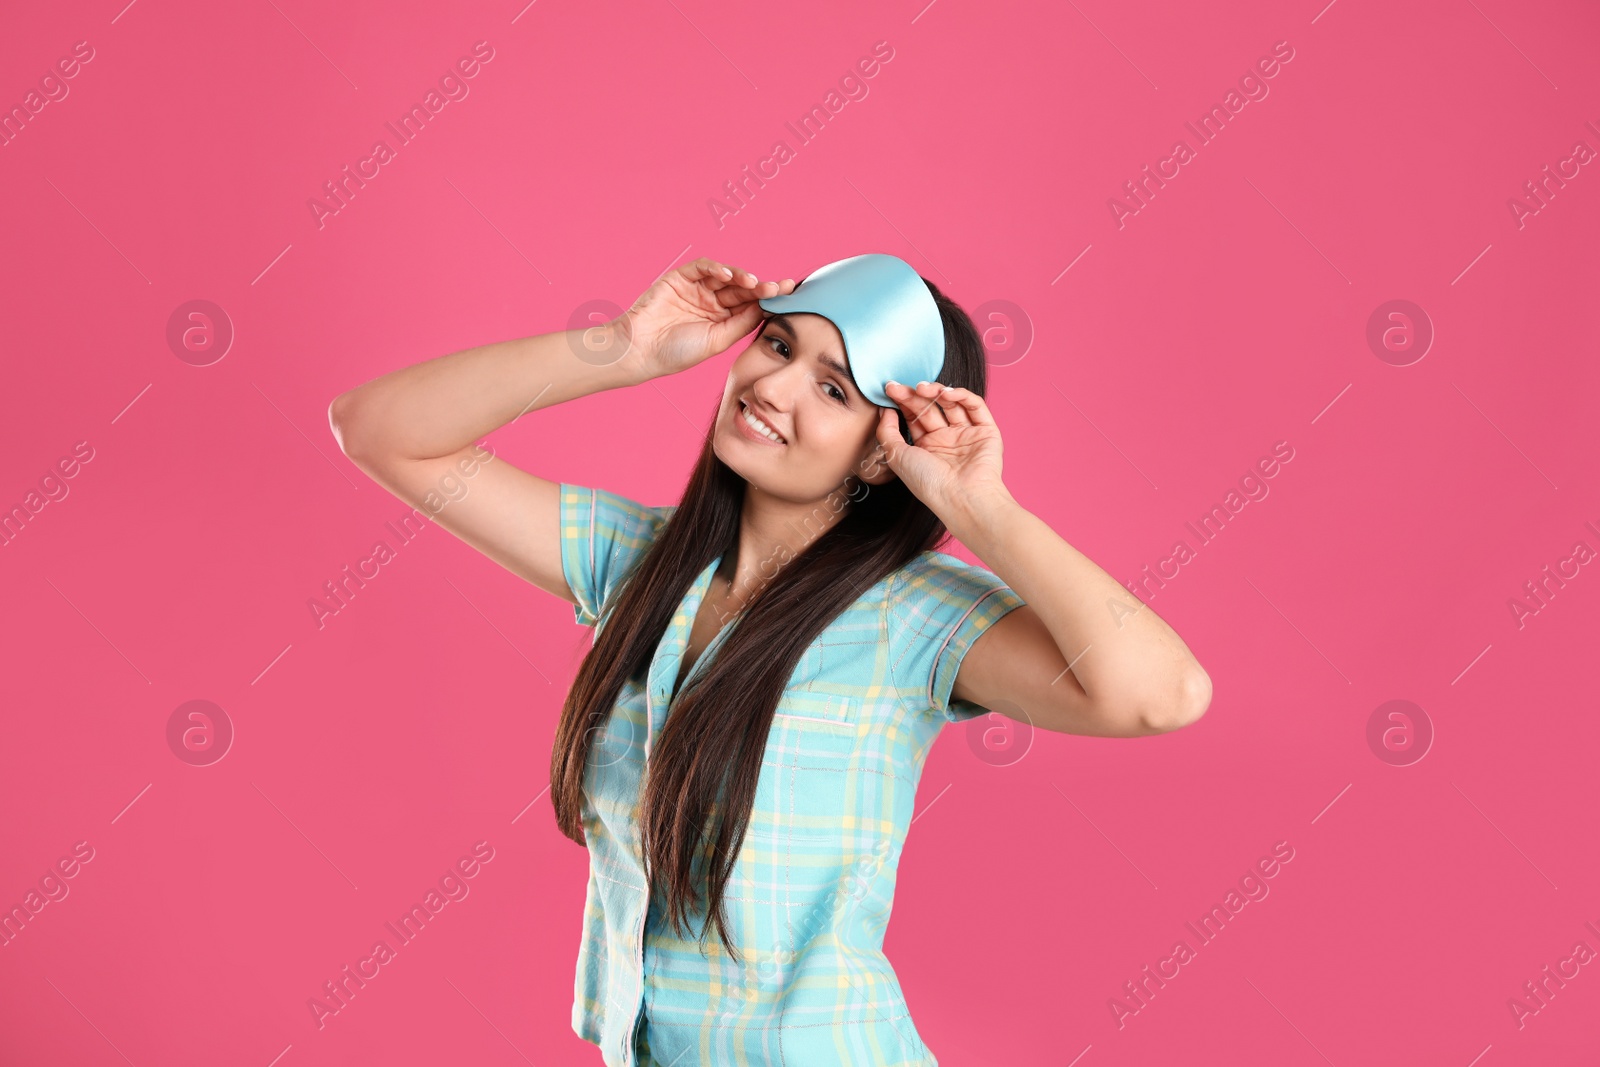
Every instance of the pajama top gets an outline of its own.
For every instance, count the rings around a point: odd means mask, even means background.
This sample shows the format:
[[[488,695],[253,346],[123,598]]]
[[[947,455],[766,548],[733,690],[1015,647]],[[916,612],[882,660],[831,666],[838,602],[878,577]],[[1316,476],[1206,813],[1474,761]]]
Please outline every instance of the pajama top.
[[[654,652],[646,678],[626,680],[603,733],[596,733],[586,770],[582,818],[590,864],[571,1021],[577,1035],[599,1045],[606,1067],[775,1064],[793,1067],[850,1064],[937,1066],[918,1034],[882,945],[923,762],[942,725],[985,713],[986,708],[950,697],[962,657],[984,630],[1023,602],[993,571],[929,550],[865,591],[818,635],[797,663],[772,719],[746,835],[723,896],[731,936],[743,959],[736,964],[712,930],[705,942],[669,930],[660,894],[647,891],[639,828],[641,775],[654,740],[660,736],[692,624],[720,558],[705,567],[689,589]],[[646,506],[608,491],[560,483],[561,560],[578,624],[604,626],[607,603],[675,509]],[[734,617],[712,639],[684,683],[704,669],[734,624]],[[689,914],[694,935],[706,921],[702,908]]]

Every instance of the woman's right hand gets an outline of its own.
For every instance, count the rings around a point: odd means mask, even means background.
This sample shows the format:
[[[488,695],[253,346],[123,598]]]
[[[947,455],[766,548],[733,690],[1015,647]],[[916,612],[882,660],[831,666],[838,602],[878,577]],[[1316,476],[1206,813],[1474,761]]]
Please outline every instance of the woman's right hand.
[[[726,350],[758,326],[765,314],[757,300],[792,292],[796,284],[792,279],[759,282],[750,272],[704,257],[665,273],[611,324],[627,347],[626,356],[642,380],[680,372]]]

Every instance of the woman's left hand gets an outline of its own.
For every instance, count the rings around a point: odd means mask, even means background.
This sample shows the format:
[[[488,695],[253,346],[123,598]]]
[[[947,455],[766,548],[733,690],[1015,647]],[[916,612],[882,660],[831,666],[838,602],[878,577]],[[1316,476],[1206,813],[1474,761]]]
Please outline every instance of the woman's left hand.
[[[899,383],[888,383],[884,390],[899,406],[910,428],[912,440],[909,445],[900,433],[895,409],[881,407],[876,437],[886,454],[887,465],[921,501],[948,523],[949,515],[971,511],[985,500],[1008,493],[1002,482],[1002,443],[999,431],[983,397],[968,390],[929,382],[915,388]]]

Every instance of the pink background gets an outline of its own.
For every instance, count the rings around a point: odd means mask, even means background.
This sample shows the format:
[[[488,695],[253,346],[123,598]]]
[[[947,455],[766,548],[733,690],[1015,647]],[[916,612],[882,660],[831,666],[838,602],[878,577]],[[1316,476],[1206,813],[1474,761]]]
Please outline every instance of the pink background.
[[[1294,459],[1151,600],[1212,675],[1216,696],[1197,726],[1140,741],[1039,733],[1020,760],[980,759],[965,727],[949,727],[928,760],[887,944],[920,1032],[944,1064],[1578,1064],[1600,1054],[1600,965],[1588,964],[1519,1029],[1507,1001],[1600,928],[1593,649],[1600,632],[1600,576],[1590,563],[1520,627],[1507,603],[1581,541],[1600,550],[1595,423],[1600,164],[1589,163],[1520,227],[1507,202],[1581,140],[1600,150],[1599,13],[1581,1],[1186,5],[752,4],[219,4],[112,1],[19,8],[0,41],[0,104],[9,110],[81,39],[95,55],[0,153],[4,294],[0,507],[17,506],[80,440],[94,455],[0,552],[5,660],[0,904],[14,906],[81,840],[95,855],[0,953],[0,1061],[8,1065],[597,1064],[569,1024],[586,855],[556,832],[544,790],[558,704],[589,638],[566,604],[514,578],[437,527],[423,531],[320,631],[306,603],[408,511],[340,454],[325,419],[333,395],[390,369],[481,343],[564,328],[585,301],[627,305],[664,270],[704,254],[780,278],[865,250],[900,254],[971,310],[1008,300],[1021,314],[991,320],[991,396],[1016,497],[1120,581],[1152,566],[1280,440]],[[677,377],[539,412],[489,436],[499,456],[539,474],[665,504],[677,499],[732,353]],[[307,1004],[479,840],[495,850],[459,900],[319,1030]],[[495,50],[468,88],[320,229],[307,204],[479,40]],[[1108,1004],[1281,840],[1295,855],[1220,935],[1120,1028]],[[1107,204],[1281,40],[1295,57],[1122,228]],[[167,346],[168,318],[194,298],[219,304],[237,333],[224,359],[194,367]],[[1420,305],[1437,334],[1421,361],[1395,367],[1367,346],[1368,317],[1394,298]],[[221,762],[192,767],[166,741],[174,708],[200,698],[223,708],[237,736]],[[1418,704],[1436,736],[1420,762],[1391,766],[1366,740],[1373,711],[1395,698]],[[894,55],[807,145],[787,128],[881,42]],[[782,138],[795,156],[721,226],[707,203]]]

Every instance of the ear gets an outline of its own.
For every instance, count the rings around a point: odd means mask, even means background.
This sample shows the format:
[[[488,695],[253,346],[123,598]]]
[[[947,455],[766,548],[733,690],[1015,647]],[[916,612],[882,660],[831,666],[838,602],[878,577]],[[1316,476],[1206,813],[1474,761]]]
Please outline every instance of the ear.
[[[875,444],[872,450],[857,468],[861,481],[872,486],[880,486],[888,483],[897,477],[890,468],[881,451]]]
[[[897,477],[889,465],[882,445],[877,437],[875,421],[874,434],[868,441],[856,465],[854,473],[866,484],[875,486],[884,485]],[[896,432],[905,440],[904,416],[896,410],[895,414]],[[877,413],[877,420],[884,420],[884,409],[880,408]]]

